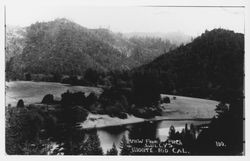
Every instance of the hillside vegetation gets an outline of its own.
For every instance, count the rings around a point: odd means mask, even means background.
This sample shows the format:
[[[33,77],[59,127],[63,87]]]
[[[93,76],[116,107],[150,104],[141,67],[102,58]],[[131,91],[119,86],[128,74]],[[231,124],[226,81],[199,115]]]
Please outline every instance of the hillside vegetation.
[[[18,101],[17,106],[13,108],[9,105],[6,111],[6,153],[11,154],[43,154],[47,152],[45,145],[49,144],[49,138],[56,140],[63,149],[63,154],[103,154],[98,137],[96,133],[91,134],[86,141],[82,142],[85,135],[75,128],[78,123],[88,120],[88,113],[103,114],[124,119],[128,117],[127,113],[142,118],[158,118],[165,113],[168,118],[171,112],[179,112],[186,116],[211,116],[216,115],[209,124],[203,125],[202,131],[196,138],[193,125],[188,128],[187,123],[181,133],[175,131],[174,126],[170,126],[169,139],[180,140],[191,155],[243,155],[244,103],[244,35],[223,29],[215,29],[211,31],[207,31],[189,43],[168,52],[161,41],[156,39],[139,39],[135,38],[121,39],[121,35],[112,33],[107,30],[90,30],[64,19],[61,19],[46,23],[37,23],[27,28],[24,48],[17,48],[16,54],[9,55],[6,66],[7,74],[9,78],[25,76],[25,80],[34,80],[34,74],[54,75],[54,81],[59,81],[63,75],[71,75],[61,81],[67,84],[85,86],[98,86],[103,89],[99,96],[91,92],[87,97],[84,92],[74,92],[68,91],[61,94],[61,100],[54,99],[53,93],[45,95],[40,104],[26,105],[22,99]],[[188,109],[179,99],[182,99],[181,95],[213,99],[220,101],[218,105],[213,104],[209,110],[205,108],[207,100],[199,107],[192,98],[190,102],[192,108]],[[147,125],[145,131],[135,127],[129,135],[129,138],[153,138],[155,131]],[[129,146],[124,136],[121,143],[121,155],[132,155],[138,153],[130,153]],[[144,50],[160,55],[158,51],[165,50],[162,55],[152,61],[146,56]],[[161,93],[173,94],[173,97],[161,97]],[[117,153],[115,145],[108,153]],[[222,142],[225,146],[218,146],[216,142]],[[34,90],[35,95],[43,91]],[[135,43],[142,49],[134,48]],[[22,86],[27,93],[28,88]],[[179,108],[172,105],[178,103]],[[60,153],[60,147],[55,153]],[[22,49],[22,53],[18,53],[19,49]],[[33,85],[29,81],[27,85]],[[98,120],[92,116],[92,120]],[[20,133],[17,138],[16,132]]]
[[[7,30],[7,41],[6,64],[7,76],[13,79],[18,78],[22,78],[25,73],[38,74],[53,74],[80,75],[90,68],[102,72],[117,70],[127,70],[149,62],[158,56],[168,51],[175,46],[167,40],[162,40],[159,38],[144,38],[138,37],[126,38],[121,34],[112,32],[106,29],[88,29],[66,19],[58,19],[48,22],[38,22],[27,27],[21,29],[24,33],[20,41],[20,34],[14,34],[13,30]]]
[[[182,46],[159,57],[146,65],[139,67],[136,71],[143,72],[154,71],[154,73],[158,74],[162,87],[161,86],[162,92],[206,98],[219,99],[219,100],[224,99],[229,100],[236,96],[242,95],[243,90],[244,66],[244,35],[239,33],[235,33],[232,31],[221,29],[215,29],[211,31],[207,31],[195,39],[190,43]]]

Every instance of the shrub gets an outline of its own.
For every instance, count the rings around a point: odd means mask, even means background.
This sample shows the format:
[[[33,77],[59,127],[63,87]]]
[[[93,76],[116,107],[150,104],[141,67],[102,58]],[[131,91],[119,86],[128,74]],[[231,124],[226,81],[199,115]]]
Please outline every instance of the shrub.
[[[24,102],[21,98],[18,102],[16,107],[19,108],[24,108]]]
[[[68,91],[66,92],[61,95],[62,99],[61,98],[61,103],[63,106],[78,105],[84,105],[85,100],[86,98],[84,92],[71,93]]]
[[[64,121],[68,124],[73,124],[85,121],[88,115],[88,111],[82,107],[80,106],[72,106],[74,107],[69,107],[65,109],[64,110],[63,117],[64,115],[63,120],[64,118],[63,122]]]
[[[163,103],[170,103],[170,98],[166,96],[167,97],[165,97],[160,101]]]
[[[25,76],[25,80],[27,81],[31,81],[31,74],[30,73],[26,73]]]
[[[85,104],[87,106],[89,106],[97,102],[98,99],[96,95],[94,95],[96,94],[92,92],[86,97]]]
[[[78,80],[77,76],[69,76],[71,77],[66,77],[62,79],[62,83],[74,85],[78,85]]]
[[[46,104],[53,104],[54,102],[54,96],[52,94],[48,94],[44,96],[41,103]]]
[[[127,119],[127,114],[123,112],[116,114],[117,117],[121,119]]]
[[[103,109],[110,115],[114,115],[118,114],[122,112],[128,112],[128,110],[129,104],[126,96],[124,95],[122,90],[116,88],[112,88],[110,89],[105,89],[101,96],[99,100],[102,105]]]

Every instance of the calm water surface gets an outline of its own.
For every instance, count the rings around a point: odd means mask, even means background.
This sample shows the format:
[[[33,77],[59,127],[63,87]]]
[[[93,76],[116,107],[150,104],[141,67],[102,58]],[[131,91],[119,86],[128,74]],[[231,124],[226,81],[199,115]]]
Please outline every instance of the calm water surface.
[[[153,139],[158,138],[162,141],[165,141],[168,137],[169,129],[172,124],[175,128],[175,130],[181,132],[184,127],[185,129],[185,124],[188,124],[188,127],[192,124],[196,126],[198,125],[205,124],[209,123],[211,121],[156,121],[158,122],[150,123],[139,123],[131,125],[128,125],[120,127],[114,128],[115,127],[109,128],[98,129],[97,132],[100,139],[101,145],[103,149],[104,153],[111,148],[112,148],[112,144],[115,143],[118,150],[119,152],[119,147],[121,140],[124,134],[128,139],[128,136],[133,136],[133,138],[149,138]]]

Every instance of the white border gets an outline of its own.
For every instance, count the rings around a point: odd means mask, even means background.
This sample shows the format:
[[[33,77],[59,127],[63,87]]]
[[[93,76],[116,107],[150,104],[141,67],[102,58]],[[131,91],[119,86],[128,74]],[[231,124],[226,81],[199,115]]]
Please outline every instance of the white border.
[[[32,6],[33,5],[66,5],[76,4],[90,6],[133,6],[158,5],[162,6],[166,5],[181,6],[245,6],[245,14],[246,12],[245,21],[245,59],[245,98],[246,96],[245,105],[245,115],[246,119],[245,124],[249,126],[249,118],[248,120],[249,112],[248,105],[249,97],[248,93],[249,85],[249,54],[249,44],[250,46],[249,37],[249,22],[250,18],[249,13],[249,1],[237,0],[172,0],[52,0],[11,0],[5,0],[1,2],[0,14],[1,12],[0,21],[1,30],[0,35],[0,45],[1,43],[0,54],[0,131],[0,160],[35,160],[43,160],[47,159],[60,160],[67,160],[71,159],[78,160],[107,160],[111,161],[116,160],[154,160],[180,160],[187,159],[200,161],[205,159],[214,160],[221,160],[219,161],[228,160],[249,160],[249,153],[250,153],[248,144],[249,138],[249,128],[245,125],[245,135],[246,143],[245,156],[180,156],[141,156],[143,157],[135,156],[131,157],[121,156],[116,156],[112,157],[106,156],[102,157],[94,156],[10,156],[6,155],[5,150],[5,135],[4,131],[5,125],[5,110],[4,112],[5,107],[4,100],[5,96],[4,77],[5,76],[4,69],[4,9],[4,5],[16,5],[23,4]]]

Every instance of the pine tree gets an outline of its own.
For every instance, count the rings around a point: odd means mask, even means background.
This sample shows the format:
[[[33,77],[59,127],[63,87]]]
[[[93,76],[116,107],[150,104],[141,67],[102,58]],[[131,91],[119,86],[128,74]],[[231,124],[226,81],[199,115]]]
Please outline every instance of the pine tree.
[[[25,108],[11,108],[13,109],[8,109],[6,112],[6,135],[5,133],[6,141],[6,153],[10,155],[24,155],[37,154],[42,155],[40,154],[45,154],[52,148],[46,145],[49,145],[49,140],[41,140],[39,133],[41,129],[40,124],[42,119],[41,115],[33,111],[29,111]]]
[[[130,150],[129,145],[128,143],[125,135],[124,134],[120,144],[120,148],[121,150],[120,155],[129,155],[130,154]]]
[[[113,145],[111,149],[107,151],[107,155],[118,155],[118,151],[114,142]]]
[[[194,140],[195,138],[196,140],[196,132],[195,127],[191,122],[190,127],[190,134]]]
[[[168,139],[173,139],[174,141],[175,138],[175,133],[176,135],[175,130],[175,129],[173,125],[171,125],[169,130],[169,134]]]
[[[94,133],[90,134],[88,138],[84,144],[83,143],[83,147],[82,150],[84,155],[103,155],[103,151],[100,145],[100,141],[98,136],[96,132],[96,130]]]

